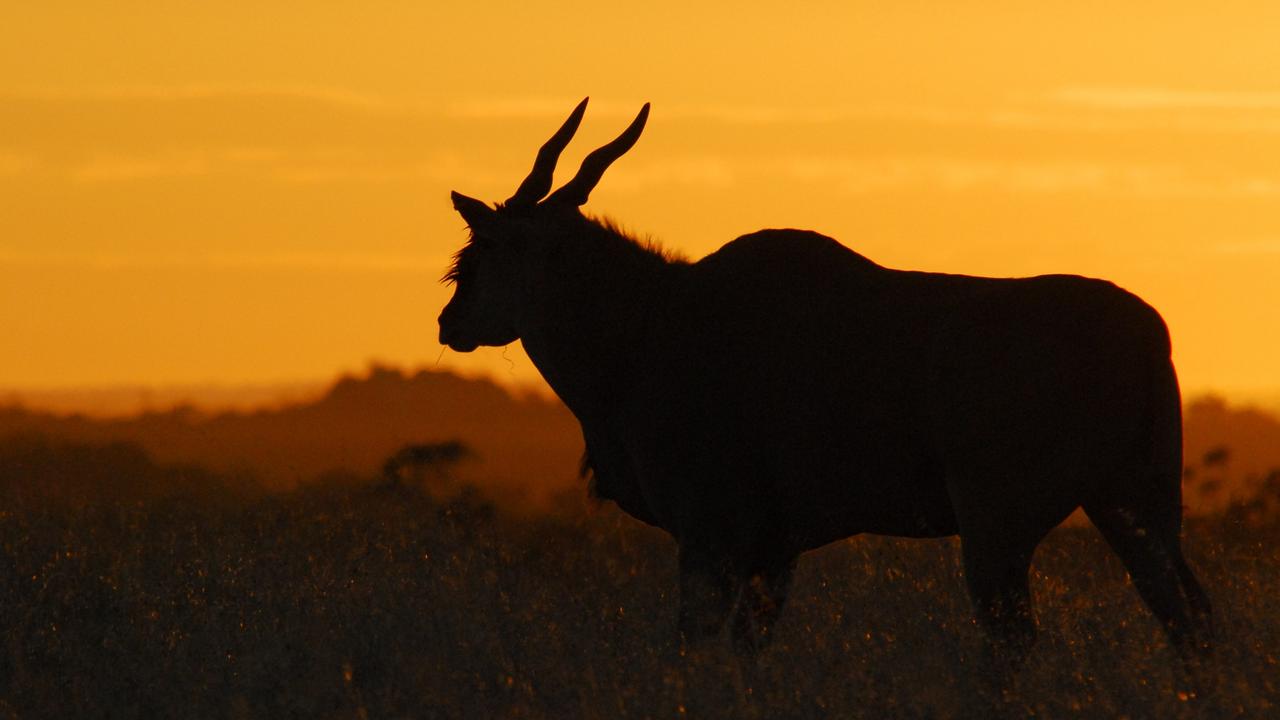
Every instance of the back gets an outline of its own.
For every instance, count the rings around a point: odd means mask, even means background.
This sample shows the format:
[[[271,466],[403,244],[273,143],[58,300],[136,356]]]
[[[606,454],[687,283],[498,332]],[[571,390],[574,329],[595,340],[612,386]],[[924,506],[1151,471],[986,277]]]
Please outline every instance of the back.
[[[756,502],[777,512],[814,522],[814,514],[829,510],[843,523],[832,536],[865,530],[912,534],[903,524],[923,524],[918,534],[953,532],[943,479],[949,465],[966,461],[998,435],[1008,444],[1050,453],[1053,438],[1072,437],[1083,453],[1112,453],[1107,443],[1134,444],[1138,437],[1100,439],[1093,427],[1121,428],[1137,434],[1144,426],[1153,367],[1168,358],[1168,340],[1160,317],[1139,299],[1107,282],[1072,276],[1001,279],[889,270],[816,233],[775,229],[742,237],[687,268],[659,314],[629,406],[645,420],[631,426],[662,429],[651,441],[679,445],[674,452],[651,453],[685,467],[657,470],[713,476],[704,482],[752,487]],[[858,516],[859,507],[875,507],[878,519]],[[900,519],[885,509],[902,506]]]

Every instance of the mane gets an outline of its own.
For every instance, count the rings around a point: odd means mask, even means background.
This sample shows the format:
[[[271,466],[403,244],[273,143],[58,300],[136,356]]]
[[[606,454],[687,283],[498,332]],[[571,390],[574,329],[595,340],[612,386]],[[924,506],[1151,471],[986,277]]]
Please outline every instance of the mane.
[[[461,273],[461,265],[465,256],[468,254],[468,250],[473,247],[476,237],[474,231],[468,230],[468,239],[460,249],[452,254],[450,265],[442,276],[440,281],[446,285],[453,285],[457,283]]]
[[[641,237],[625,229],[622,225],[612,218],[602,216],[598,217],[588,216],[586,221],[605,231],[610,235],[625,242],[637,256],[652,258],[666,264],[684,265],[689,263],[687,257],[677,251],[663,247],[656,239],[648,235]]]
[[[595,231],[593,241],[600,240],[611,243],[614,249],[622,250],[621,257],[637,260],[645,264],[678,265],[687,265],[690,261],[682,254],[665,248],[650,236],[639,237],[625,229],[615,220],[605,217],[579,216],[586,226]],[[440,281],[447,285],[456,284],[461,274],[463,267],[476,244],[477,236],[473,230],[468,229],[468,238],[464,245],[452,255],[450,264]]]

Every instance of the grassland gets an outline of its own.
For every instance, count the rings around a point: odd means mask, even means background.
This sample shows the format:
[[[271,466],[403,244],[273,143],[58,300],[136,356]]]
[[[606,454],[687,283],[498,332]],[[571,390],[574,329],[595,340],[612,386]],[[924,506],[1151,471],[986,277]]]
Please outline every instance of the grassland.
[[[385,718],[894,718],[980,718],[979,636],[970,621],[954,542],[860,537],[813,553],[802,560],[792,603],[756,673],[745,677],[720,650],[681,656],[674,644],[675,585],[674,546],[668,538],[606,508],[514,519],[466,497],[444,505],[411,489],[330,486],[259,498],[177,496],[139,501],[13,505],[0,512],[0,626],[0,717]],[[1090,528],[1060,528],[1039,549],[1033,582],[1042,637],[1006,708],[1016,717],[1275,717],[1280,706],[1280,525],[1210,517],[1187,528],[1188,553],[1214,598],[1219,618],[1218,687],[1210,697],[1184,702],[1170,692],[1170,654],[1156,624],[1140,605],[1120,566]]]

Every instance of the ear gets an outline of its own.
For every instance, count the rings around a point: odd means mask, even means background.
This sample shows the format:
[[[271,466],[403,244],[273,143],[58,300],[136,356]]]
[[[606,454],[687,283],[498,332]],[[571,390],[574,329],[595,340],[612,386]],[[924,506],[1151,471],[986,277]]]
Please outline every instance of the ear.
[[[463,218],[472,230],[481,232],[491,229],[496,211],[482,201],[466,196],[455,191],[450,194],[455,209]]]

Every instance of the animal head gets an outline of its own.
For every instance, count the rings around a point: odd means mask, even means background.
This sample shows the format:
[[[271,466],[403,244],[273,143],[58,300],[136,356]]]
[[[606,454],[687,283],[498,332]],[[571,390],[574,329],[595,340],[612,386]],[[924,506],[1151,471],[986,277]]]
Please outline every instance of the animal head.
[[[439,316],[439,342],[458,352],[469,352],[480,346],[502,346],[521,338],[522,318],[535,268],[558,237],[581,225],[582,217],[579,210],[609,165],[630,149],[641,134],[650,109],[647,103],[620,137],[588,154],[574,178],[554,192],[550,192],[556,161],[578,128],[586,108],[587,100],[583,99],[560,128],[539,150],[532,170],[511,198],[495,207],[454,191],[451,195],[454,207],[467,223],[472,237],[458,253],[444,279],[455,286],[454,295]]]

